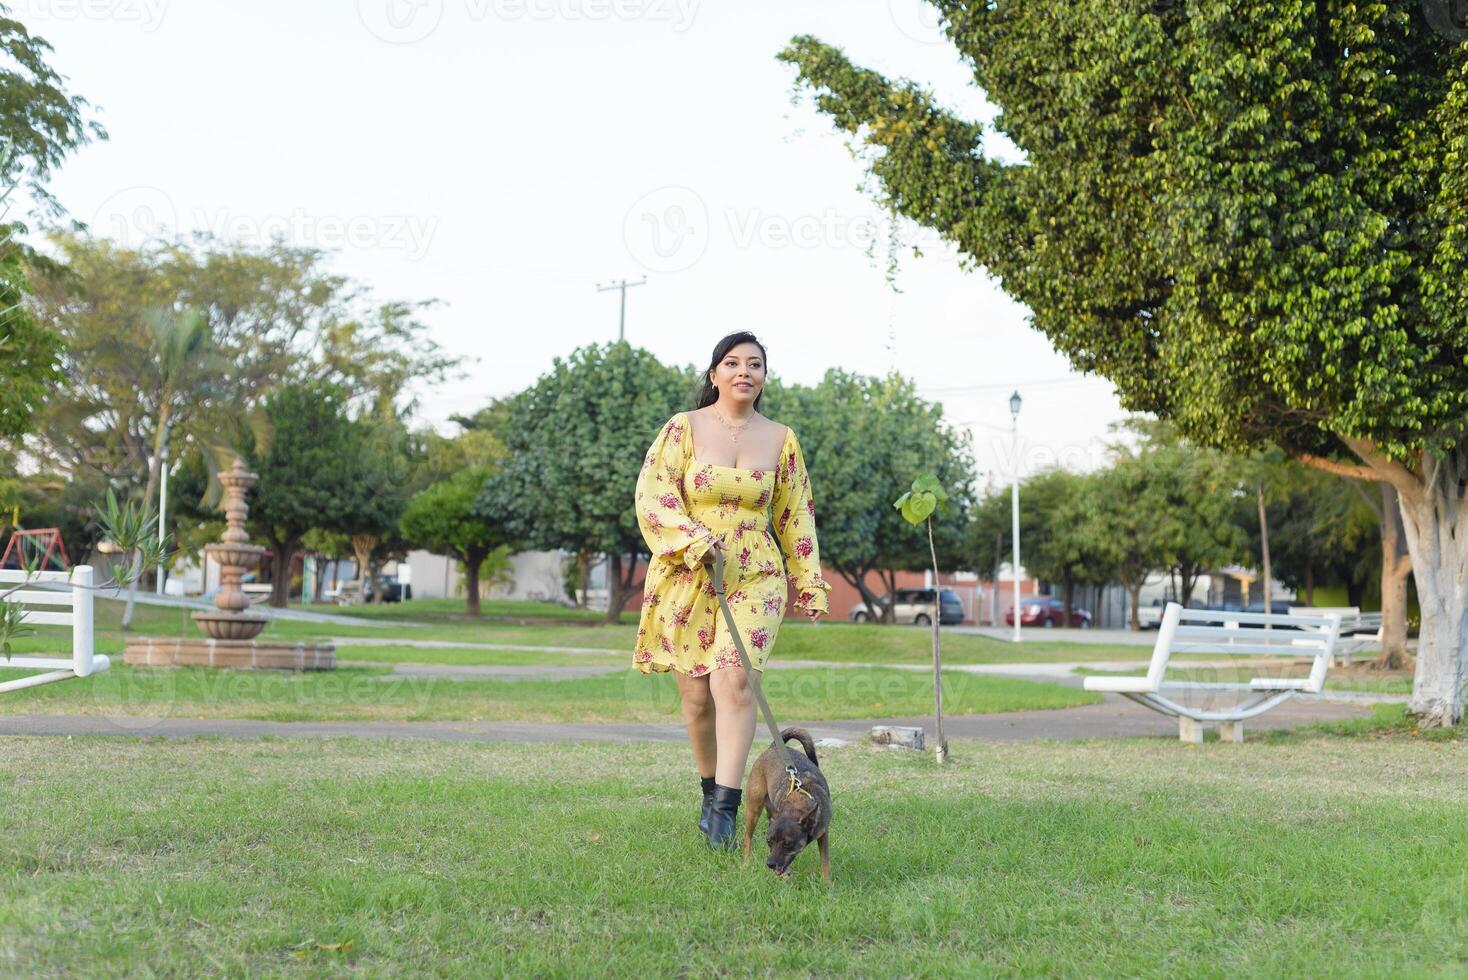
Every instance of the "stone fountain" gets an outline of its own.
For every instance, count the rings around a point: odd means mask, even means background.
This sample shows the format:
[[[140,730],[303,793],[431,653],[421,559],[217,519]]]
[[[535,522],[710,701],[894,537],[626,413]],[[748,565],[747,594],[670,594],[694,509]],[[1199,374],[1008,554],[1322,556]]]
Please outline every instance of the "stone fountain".
[[[260,563],[266,549],[250,543],[244,527],[248,512],[244,494],[259,478],[246,470],[242,461],[237,457],[232,468],[218,477],[225,492],[226,529],[220,543],[207,544],[203,551],[221,567],[221,585],[213,601],[216,609],[196,612],[192,618],[209,639],[137,637],[127,639],[123,662],[136,666],[165,666],[188,665],[238,668],[311,669],[331,669],[335,667],[334,645],[327,643],[262,643],[256,639],[271,619],[266,613],[250,611],[251,602],[241,585],[244,574]]]

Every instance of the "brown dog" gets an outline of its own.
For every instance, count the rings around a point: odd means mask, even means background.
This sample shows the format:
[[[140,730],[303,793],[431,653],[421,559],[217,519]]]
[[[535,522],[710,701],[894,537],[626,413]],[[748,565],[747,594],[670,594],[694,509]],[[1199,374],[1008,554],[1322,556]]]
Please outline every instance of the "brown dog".
[[[800,787],[793,787],[780,747],[772,744],[757,758],[748,776],[744,793],[745,821],[743,840],[744,864],[749,862],[752,839],[762,808],[768,813],[767,842],[770,848],[767,866],[778,876],[785,877],[793,860],[812,839],[818,841],[822,877],[829,882],[830,874],[827,832],[832,812],[829,787],[818,766],[813,740],[803,728],[790,727],[781,731],[782,740],[798,739],[805,753],[791,752]]]

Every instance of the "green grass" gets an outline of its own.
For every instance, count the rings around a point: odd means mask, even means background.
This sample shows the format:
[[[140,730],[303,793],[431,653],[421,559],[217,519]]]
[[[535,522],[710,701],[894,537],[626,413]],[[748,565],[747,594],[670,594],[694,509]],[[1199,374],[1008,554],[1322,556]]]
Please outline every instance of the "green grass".
[[[490,650],[471,648],[455,648],[361,645],[346,643],[335,646],[338,661],[369,661],[386,664],[407,663],[461,666],[474,665],[569,665],[630,664],[630,653],[611,651],[600,653],[561,653],[543,650]]]
[[[1275,665],[1243,665],[1222,667],[1172,667],[1165,673],[1168,681],[1245,682],[1255,676],[1279,676],[1302,677],[1308,674],[1307,668],[1282,669]],[[1375,675],[1358,672],[1344,673],[1327,673],[1325,687],[1329,690],[1388,694],[1410,694],[1414,683],[1410,674],[1395,674]],[[1140,676],[1146,673],[1145,667],[1124,671],[1105,671],[1081,667],[1075,670],[1076,674],[1104,676]]]
[[[1066,744],[991,745],[952,740],[952,763],[855,744],[820,756],[837,808],[831,831],[832,883],[821,882],[814,846],[797,859],[789,882],[768,875],[761,826],[751,863],[708,850],[696,833],[697,786],[687,746],[459,744],[333,740],[10,739],[0,761],[7,831],[0,843],[0,972],[9,975],[400,974],[581,976],[1108,975],[1179,976],[1462,975],[1468,968],[1468,874],[1462,866],[1465,746],[1401,738],[1375,742],[1315,735],[1188,748],[1169,738]]]
[[[489,643],[598,649],[625,654],[629,662],[635,645],[637,618],[625,613],[620,624],[605,624],[599,615],[589,618],[549,603],[505,603],[504,608],[541,607],[551,614],[538,619],[476,620],[438,608],[452,600],[421,600],[375,607],[321,607],[326,611],[363,620],[361,625],[275,620],[262,638],[294,641],[341,637],[465,643]],[[836,621],[813,624],[792,620],[782,624],[776,646],[776,658],[871,663],[931,663],[931,632],[927,629],[908,626],[861,625]],[[941,635],[944,664],[1140,660],[1150,655],[1150,647],[1028,639],[1018,645],[977,634],[945,632]],[[135,608],[132,634],[193,637],[201,635],[190,617],[192,610],[140,605]],[[127,634],[120,629],[122,602],[103,600],[96,602],[96,651],[115,655],[122,652]],[[16,641],[15,650],[22,653],[68,650],[70,631],[57,627],[39,627],[36,635]],[[403,654],[404,662],[418,658]]]
[[[0,714],[62,714],[263,719],[275,721],[433,721],[682,722],[676,682],[671,674],[644,675],[631,668],[600,676],[542,680],[456,680],[440,677],[386,677],[388,668],[342,668],[324,672],[240,671],[205,668],[132,668],[120,663],[102,674],[11,692],[0,699]],[[933,708],[931,674],[887,668],[771,668],[761,684],[782,717],[814,720],[901,716],[928,713]],[[1054,684],[944,672],[944,713],[954,715],[1067,707],[1101,700],[1098,695]],[[0,681],[25,672],[0,670]]]

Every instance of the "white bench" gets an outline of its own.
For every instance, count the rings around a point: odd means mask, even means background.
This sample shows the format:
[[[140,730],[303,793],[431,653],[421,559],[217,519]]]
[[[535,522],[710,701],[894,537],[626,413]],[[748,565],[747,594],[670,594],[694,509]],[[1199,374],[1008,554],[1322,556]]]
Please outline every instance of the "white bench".
[[[1083,685],[1087,691],[1117,693],[1178,720],[1180,740],[1201,743],[1204,722],[1219,722],[1222,740],[1242,742],[1244,722],[1301,693],[1321,692],[1340,629],[1340,614],[1256,613],[1187,609],[1172,601],[1165,608],[1149,666],[1145,676],[1094,676],[1085,678]],[[1310,669],[1307,677],[1255,677],[1245,682],[1164,681],[1164,676],[1173,653],[1213,653],[1280,658],[1309,658]],[[1166,696],[1163,691],[1239,695],[1237,703],[1218,710],[1187,705]]]
[[[1382,613],[1378,611],[1372,612],[1363,612],[1356,606],[1341,607],[1302,607],[1298,612],[1320,615],[1339,614],[1341,618],[1340,633],[1335,649],[1331,666],[1337,666],[1344,662],[1349,662],[1355,655],[1377,656],[1381,653]]]
[[[22,622],[25,626],[46,625],[70,626],[72,630],[71,657],[54,657],[14,655],[7,661],[0,656],[0,668],[34,669],[46,672],[0,682],[0,693],[16,690],[105,671],[110,667],[109,656],[94,654],[93,597],[94,572],[90,565],[75,566],[70,573],[49,571],[28,573],[17,570],[0,570],[0,599],[26,608]],[[33,584],[36,588],[16,588]]]

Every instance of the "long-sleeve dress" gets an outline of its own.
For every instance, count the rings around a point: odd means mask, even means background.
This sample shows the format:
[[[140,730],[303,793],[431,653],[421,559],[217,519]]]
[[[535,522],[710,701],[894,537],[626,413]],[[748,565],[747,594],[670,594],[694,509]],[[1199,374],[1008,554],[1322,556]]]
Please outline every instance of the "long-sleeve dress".
[[[829,583],[822,578],[813,499],[801,448],[789,426],[774,471],[721,466],[694,459],[688,413],[678,413],[666,422],[648,450],[636,484],[636,517],[652,555],[646,577],[633,662],[642,673],[676,670],[698,677],[720,667],[741,665],[711,581],[712,565],[702,563],[715,538],[725,545],[726,596],[753,668],[763,671],[785,613],[788,587],[795,591],[794,609],[828,611]]]

